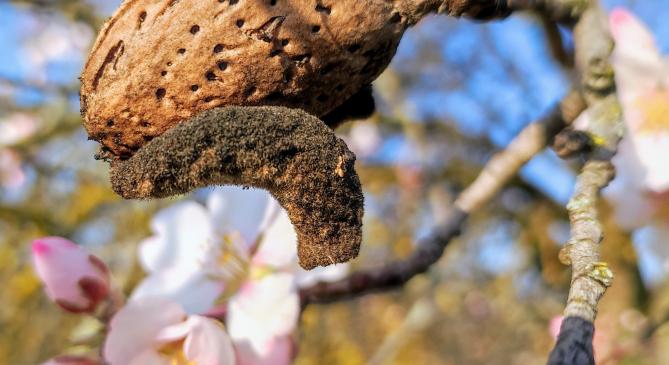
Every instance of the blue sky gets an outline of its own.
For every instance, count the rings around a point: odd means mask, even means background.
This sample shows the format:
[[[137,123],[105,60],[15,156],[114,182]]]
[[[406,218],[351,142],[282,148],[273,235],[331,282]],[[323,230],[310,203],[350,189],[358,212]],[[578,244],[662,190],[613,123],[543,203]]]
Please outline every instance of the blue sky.
[[[569,85],[565,77],[546,51],[542,32],[531,19],[525,16],[513,16],[506,20],[483,25],[465,20],[449,20],[427,21],[417,29],[409,31],[401,45],[393,65],[401,74],[416,54],[416,39],[424,34],[444,34],[442,42],[438,42],[439,52],[452,69],[437,68],[417,74],[418,82],[407,90],[406,103],[411,106],[413,120],[419,121],[429,118],[454,121],[462,132],[474,136],[486,136],[496,145],[502,147],[527,123],[539,117],[564,95]],[[30,37],[37,22],[46,18],[35,18],[23,8],[2,1],[0,5],[0,49],[4,50],[0,70],[0,78],[19,82],[30,81],[31,65],[26,62],[22,42]],[[565,203],[573,187],[573,173],[549,151],[538,156],[522,170],[522,176],[558,202]],[[630,7],[653,31],[663,52],[669,53],[669,5],[668,0],[607,0],[603,2],[608,9],[622,5]],[[47,81],[53,85],[71,85],[79,74],[83,62],[82,55],[49,62],[46,66]],[[20,88],[15,99],[22,105],[33,105],[44,101],[44,95],[34,88]],[[653,257],[642,252],[640,256],[647,276],[657,277],[658,264]],[[386,158],[392,160],[403,140],[391,137],[383,150]],[[102,15],[109,15],[119,1],[99,1]],[[458,65],[465,67],[476,54],[478,67],[465,74],[458,73]],[[486,46],[494,49],[496,53],[475,53],[482,42],[482,32],[488,35]],[[441,86],[458,78],[462,81],[456,87],[449,89]],[[523,83],[513,82],[509,73],[511,65],[517,74],[512,76],[522,78]],[[73,108],[78,109],[75,100]]]

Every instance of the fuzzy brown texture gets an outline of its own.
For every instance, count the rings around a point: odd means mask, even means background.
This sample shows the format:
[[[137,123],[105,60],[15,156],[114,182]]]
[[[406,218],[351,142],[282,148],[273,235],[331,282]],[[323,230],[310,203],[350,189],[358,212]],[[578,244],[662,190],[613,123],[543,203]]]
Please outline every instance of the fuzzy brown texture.
[[[199,187],[218,184],[231,184],[255,187],[268,190],[286,210],[296,230],[298,238],[298,254],[301,266],[308,269],[347,261],[357,256],[360,244],[363,209],[363,196],[358,177],[354,169],[355,156],[333,132],[317,118],[299,110],[280,107],[224,107],[203,112],[188,122],[181,124],[145,145],[131,159],[112,161],[111,180],[114,190],[123,197],[134,199],[165,197],[185,193]]]

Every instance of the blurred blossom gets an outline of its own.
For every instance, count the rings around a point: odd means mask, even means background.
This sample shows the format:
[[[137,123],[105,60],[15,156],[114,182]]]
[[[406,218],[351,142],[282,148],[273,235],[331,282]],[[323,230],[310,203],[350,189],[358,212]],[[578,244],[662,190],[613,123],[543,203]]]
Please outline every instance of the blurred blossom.
[[[232,343],[222,324],[214,319],[196,315],[188,316],[179,304],[168,299],[152,298],[143,298],[130,302],[115,314],[109,325],[109,331],[104,345],[103,356],[110,365],[171,365],[178,364],[201,365],[235,365],[235,356]]]
[[[58,237],[45,237],[34,241],[32,245],[33,259],[37,273],[44,284],[48,297],[65,310],[76,313],[90,313],[94,311],[99,303],[108,297],[110,281],[109,273],[106,266],[101,260],[87,252],[81,247],[66,239]]]
[[[370,157],[378,150],[382,143],[382,138],[378,127],[376,123],[366,122],[360,122],[352,125],[349,134],[345,139],[349,147],[358,157],[363,158]]]
[[[43,365],[100,365],[100,363],[96,360],[85,357],[75,356],[58,356],[42,364]]]
[[[22,166],[22,161],[18,153],[8,148],[2,148],[5,146],[9,146],[20,142],[31,136],[37,131],[38,123],[37,119],[25,113],[14,113],[0,119],[0,187],[13,188],[19,188],[26,180],[26,176]]]
[[[549,321],[549,323],[548,330],[551,336],[554,340],[557,340],[562,322],[564,320],[564,316],[563,315],[559,315],[554,317]]]
[[[26,180],[26,176],[22,168],[22,162],[20,157],[17,153],[10,149],[0,148],[0,187],[17,188],[23,184]]]
[[[47,80],[46,67],[52,62],[75,62],[78,64],[83,62],[83,58],[93,38],[93,31],[89,26],[83,23],[73,23],[47,16],[49,19],[38,18],[32,25],[30,31],[30,37],[25,39],[24,49],[25,61],[28,62],[27,68],[31,70],[30,79],[31,81],[43,83]]]
[[[620,144],[618,152],[613,161],[617,171],[616,178],[604,192],[616,208],[616,217],[622,228],[635,229],[650,223],[656,219],[669,220],[667,209],[669,202],[669,164],[666,159],[669,154],[669,60],[663,58],[658,49],[652,34],[636,17],[626,10],[617,7],[610,15],[610,27],[616,43],[612,58],[618,90],[624,113],[626,134]],[[588,112],[579,117],[578,125],[582,126],[587,123]]]
[[[649,322],[645,315],[637,309],[632,308],[628,308],[621,312],[619,316],[619,321],[622,327],[626,330],[631,332],[640,333],[646,329]]]
[[[15,86],[8,82],[3,80],[0,80],[0,97],[4,97],[12,95],[16,92],[16,90]]]
[[[149,274],[133,293],[130,300],[140,300],[152,297],[168,298],[181,304],[187,313],[198,314],[217,311],[216,305],[222,299],[226,309],[229,331],[242,364],[277,364],[288,363],[292,360],[293,348],[291,335],[297,323],[299,312],[298,288],[322,280],[336,280],[347,274],[348,265],[338,265],[306,272],[299,267],[297,261],[297,238],[286,212],[265,191],[234,188],[214,189],[208,197],[206,206],[190,201],[181,202],[158,213],[152,222],[153,236],[145,240],[140,247],[141,264]]]
[[[293,355],[293,344],[290,336],[297,323],[299,312],[299,299],[294,288],[294,279],[291,274],[284,273],[267,276],[259,280],[246,282],[230,301],[228,309],[228,325],[230,334],[234,341],[241,364],[256,364],[278,365],[291,363]]]
[[[37,122],[36,118],[24,113],[14,113],[6,117],[0,119],[0,146],[8,146],[22,141],[29,137],[37,131],[38,122]]]

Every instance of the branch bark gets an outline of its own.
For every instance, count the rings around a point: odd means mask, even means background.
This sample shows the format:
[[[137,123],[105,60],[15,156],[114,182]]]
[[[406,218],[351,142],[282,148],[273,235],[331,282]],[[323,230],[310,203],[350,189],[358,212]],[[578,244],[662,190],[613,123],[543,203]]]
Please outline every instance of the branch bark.
[[[474,182],[458,196],[447,221],[444,225],[437,227],[429,237],[419,242],[414,253],[405,259],[389,263],[382,267],[354,272],[349,277],[333,282],[321,282],[300,291],[302,307],[312,303],[329,303],[352,298],[372,293],[394,289],[400,287],[415,276],[424,273],[441,258],[447,245],[459,234],[469,214],[480,207],[496,195],[507,182],[512,179],[523,165],[548,145],[556,134],[573,121],[574,109],[583,104],[575,93],[571,93],[560,106],[556,107],[543,119],[526,127],[509,145],[506,149],[500,152],[491,159]]]
[[[598,302],[612,283],[613,274],[606,263],[600,261],[599,246],[604,237],[598,217],[597,203],[600,191],[614,178],[614,168],[611,162],[622,134],[621,108],[617,100],[612,68],[608,61],[613,45],[608,29],[606,16],[596,0],[592,0],[574,28],[577,66],[581,74],[584,95],[589,107],[590,121],[587,132],[591,136],[595,147],[585,163],[578,177],[574,193],[567,207],[571,225],[571,237],[560,253],[561,262],[572,266],[572,279],[569,294],[564,312],[565,316],[557,342],[549,357],[548,365],[582,364],[594,364],[592,341]]]

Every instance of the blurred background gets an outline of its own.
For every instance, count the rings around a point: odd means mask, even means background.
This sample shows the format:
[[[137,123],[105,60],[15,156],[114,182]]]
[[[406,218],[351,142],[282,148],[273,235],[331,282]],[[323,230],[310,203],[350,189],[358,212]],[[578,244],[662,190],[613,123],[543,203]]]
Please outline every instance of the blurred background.
[[[79,115],[78,76],[89,48],[101,24],[119,4],[119,0],[64,0],[0,1],[0,239],[0,364],[31,365],[47,360],[83,336],[86,328],[80,317],[66,314],[47,300],[30,264],[29,243],[36,237],[60,234],[85,246],[111,266],[115,282],[129,292],[142,275],[135,256],[137,243],[150,234],[148,222],[156,211],[176,201],[133,202],[120,200],[109,187],[106,164],[92,159],[98,145],[87,140]],[[379,112],[368,120],[346,124],[338,132],[358,155],[358,168],[366,194],[365,243],[355,267],[369,267],[409,254],[416,239],[444,219],[452,200],[475,176],[490,156],[508,143],[515,134],[561,99],[568,90],[572,75],[570,34],[529,12],[486,25],[434,15],[408,31],[391,66],[374,84]],[[299,339],[299,364],[543,364],[554,342],[549,322],[562,312],[571,273],[556,257],[569,232],[564,206],[572,189],[576,164],[565,163],[548,150],[535,158],[512,184],[468,222],[463,235],[452,244],[438,265],[400,290],[327,306],[310,306],[304,314]],[[602,253],[616,274],[616,281],[601,303],[595,345],[600,364],[669,364],[669,281],[669,245],[658,245],[641,230],[631,235],[615,226],[610,209],[603,203],[603,219],[607,234]],[[664,54],[669,53],[669,7],[666,0],[603,0],[605,7],[627,6],[652,29]]]

